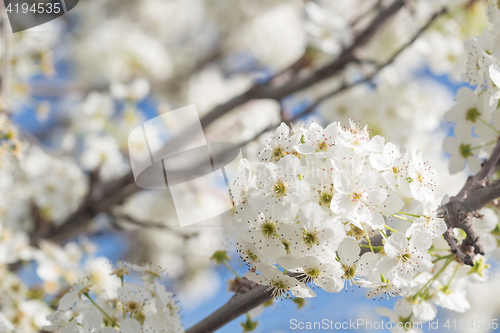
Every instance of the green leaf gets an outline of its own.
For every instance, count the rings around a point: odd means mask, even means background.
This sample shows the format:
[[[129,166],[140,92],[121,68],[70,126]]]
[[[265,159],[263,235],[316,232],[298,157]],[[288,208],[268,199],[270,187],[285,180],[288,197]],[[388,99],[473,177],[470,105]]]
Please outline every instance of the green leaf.
[[[258,321],[252,321],[250,317],[247,317],[247,318],[246,322],[240,323],[243,329],[243,332],[249,332],[254,331],[258,324]]]
[[[297,303],[297,309],[301,309],[305,304],[305,299],[303,298],[293,298],[292,300],[296,305]]]

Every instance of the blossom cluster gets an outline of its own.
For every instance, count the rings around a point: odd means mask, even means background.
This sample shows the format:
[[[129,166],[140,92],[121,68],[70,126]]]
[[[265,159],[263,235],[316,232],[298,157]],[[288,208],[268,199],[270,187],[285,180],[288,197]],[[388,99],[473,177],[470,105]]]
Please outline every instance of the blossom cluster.
[[[424,308],[431,298],[430,309],[435,309],[434,304],[461,311],[466,301],[459,306],[450,295],[450,276],[460,280],[452,269],[464,271],[463,276],[474,273],[483,274],[487,266],[482,260],[482,268],[465,266],[456,262],[441,236],[446,229],[446,224],[436,213],[443,197],[436,198],[434,190],[439,179],[438,174],[423,159],[421,153],[415,150],[403,151],[379,136],[370,137],[369,129],[352,120],[346,129],[336,122],[323,128],[315,123],[295,126],[291,129],[283,122],[260,153],[260,163],[253,167],[246,159],[240,161],[239,170],[229,185],[235,206],[234,224],[239,232],[238,250],[242,259],[249,264],[251,271],[244,276],[256,283],[269,286],[275,297],[292,295],[303,298],[316,296],[310,286],[322,288],[329,292],[336,292],[353,285],[368,288],[366,298],[386,298],[397,295],[403,296],[405,301]],[[436,314],[424,316],[416,309],[412,321],[425,321],[433,319]]]
[[[375,14],[377,1],[253,2],[218,3],[201,0],[163,2],[156,0],[129,1],[125,7],[119,0],[103,0],[98,3],[82,3],[63,20],[49,22],[54,33],[32,30],[14,34],[11,79],[9,99],[0,103],[13,113],[26,113],[26,106],[34,110],[39,127],[27,136],[31,146],[13,172],[0,172],[0,332],[37,332],[48,324],[45,316],[55,307],[64,287],[87,275],[91,276],[92,292],[110,299],[121,284],[103,265],[107,258],[94,256],[93,245],[85,241],[79,244],[72,241],[62,246],[44,241],[30,247],[30,236],[42,236],[42,231],[58,225],[81,205],[92,186],[89,174],[97,173],[98,182],[105,183],[129,172],[126,134],[156,112],[163,113],[172,106],[196,103],[201,116],[217,105],[247,90],[255,80],[289,67],[299,59],[306,71],[321,65],[344,50]],[[431,273],[414,271],[410,296],[401,301],[427,309],[437,305],[462,312],[468,306],[463,290],[466,281],[482,281],[486,258],[478,257],[474,270],[447,259],[450,251],[437,251],[447,247],[439,236],[443,222],[432,215],[437,204],[415,199],[408,178],[412,179],[405,161],[399,180],[379,148],[354,155],[364,165],[355,171],[338,161],[351,158],[348,152],[334,152],[335,168],[328,156],[307,151],[311,129],[300,143],[290,141],[278,156],[262,155],[266,162],[297,164],[288,155],[298,157],[306,172],[290,177],[296,187],[279,186],[270,190],[251,184],[264,194],[247,198],[242,184],[234,194],[235,202],[246,201],[247,206],[238,211],[240,231],[258,233],[246,220],[274,218],[275,239],[262,242],[276,247],[275,253],[246,235],[239,246],[250,265],[272,264],[303,276],[296,293],[313,294],[303,286],[316,282],[333,291],[346,282],[370,287],[369,297],[408,290],[408,277],[395,271],[381,273],[395,262],[388,259],[379,265],[385,253],[391,253],[374,235],[388,241],[397,235],[388,228],[401,232],[415,242],[422,227],[434,240],[428,252],[435,263]],[[457,76],[467,56],[461,47],[463,35],[487,23],[481,17],[482,0],[463,6],[464,1],[448,0],[439,2],[415,1],[401,10],[360,54],[360,62],[327,82],[282,100],[253,100],[217,121],[217,125],[205,129],[208,136],[230,141],[251,138],[280,118],[283,105],[285,113],[337,86],[356,81],[408,40],[419,22],[446,3],[451,13],[437,22],[409,49],[374,78],[374,84],[357,86],[321,104],[322,116],[330,121],[355,117],[395,143],[420,148],[437,169],[441,150],[424,150],[445,134],[439,123],[448,97],[442,84],[414,80],[413,71],[428,59],[432,72]],[[170,231],[177,223],[173,203],[165,191],[142,191],[93,219],[90,230],[114,231],[109,226],[125,229],[142,250],[129,254],[168,265],[170,277],[176,280],[177,295],[197,304],[217,290],[220,278],[200,251],[221,234],[219,228],[207,228],[198,233],[185,229]],[[466,87],[457,97],[460,106],[463,93],[478,106],[476,111],[462,107],[471,136],[447,150],[460,159],[455,168],[462,169],[465,154],[471,170],[478,167],[482,157],[488,153],[488,146],[471,149],[497,139],[488,123],[497,129],[496,111],[491,116],[483,112],[483,94],[490,87],[486,84],[474,93]],[[26,146],[11,121],[0,115],[0,170],[13,163]],[[474,221],[486,253],[498,254],[499,232],[495,210],[483,209],[484,219]],[[189,201],[220,203],[218,189],[206,184],[184,196]],[[262,191],[276,191],[291,199],[276,204],[276,209],[255,210],[274,201]],[[360,195],[359,205],[343,206],[350,200],[349,187],[359,179],[369,179],[352,195]],[[91,314],[76,319],[80,329],[108,322]],[[61,66],[70,61],[79,83],[68,81]],[[480,38],[474,39],[496,63],[496,44],[484,48]],[[323,280],[314,269],[318,261],[333,276]],[[166,225],[166,231],[141,227],[129,221]],[[42,283],[26,284],[20,280],[34,266],[32,277]],[[276,269],[266,273],[269,266],[258,266],[271,281]],[[396,307],[396,315],[407,318],[409,311]],[[243,173],[254,181],[258,168]],[[446,177],[440,187],[448,189],[453,181]],[[328,180],[342,169],[341,181]],[[152,111],[150,92],[159,103]],[[4,61],[10,49],[3,47],[0,56]],[[415,152],[397,153],[410,160]],[[344,143],[335,141],[335,150],[344,149]],[[414,307],[414,318],[421,318],[418,307]],[[492,7],[489,18],[495,19],[496,9]],[[251,151],[258,144],[251,142],[247,147]],[[484,61],[484,75],[491,75]],[[491,36],[497,37],[495,21]],[[372,264],[367,275],[365,261]],[[457,124],[457,139],[463,133]],[[41,81],[40,73],[51,79]],[[100,331],[118,329],[107,326]],[[51,102],[43,101],[45,93]]]
[[[0,224],[0,321],[0,333],[21,333],[40,332],[41,329],[66,333],[90,332],[117,332],[112,326],[125,319],[120,327],[131,332],[138,332],[156,329],[157,332],[183,332],[179,319],[177,306],[172,296],[158,280],[167,273],[157,265],[150,263],[139,265],[121,261],[112,266],[107,258],[95,255],[96,246],[84,238],[77,242],[69,242],[63,246],[46,241],[41,241],[38,247],[30,246],[27,232],[4,227]],[[28,273],[34,268],[32,278],[38,282],[26,282],[9,269],[17,270],[22,263]],[[142,277],[143,285],[125,282],[125,277],[132,271],[139,272]],[[138,292],[144,296],[142,303],[138,301]],[[67,285],[75,285],[68,291]],[[133,314],[135,318],[128,318],[127,315]],[[127,305],[130,311],[126,312]]]
[[[17,128],[3,112],[0,116],[0,171],[5,171],[12,166],[12,162],[21,158],[26,147],[26,143],[24,143],[19,134]]]
[[[455,137],[447,137],[443,143],[443,149],[451,154],[449,168],[451,173],[462,171],[466,163],[470,172],[475,173],[480,170],[481,160],[489,156],[500,135],[500,114],[498,110],[500,97],[500,59],[499,54],[500,50],[497,41],[500,36],[500,8],[497,1],[490,1],[488,8],[488,18],[491,24],[491,29],[484,29],[481,35],[468,40],[464,44],[467,55],[467,63],[465,67],[465,71],[462,75],[463,80],[475,88],[474,90],[467,86],[462,88],[457,92],[456,99],[457,104],[450,109],[445,115],[445,119],[456,124],[454,130]]]
[[[159,281],[164,272],[159,266],[151,263],[140,265],[119,261],[112,268],[112,275],[122,283],[113,289],[107,289],[107,297],[95,296],[91,277],[82,279],[60,298],[58,308],[47,317],[51,324],[41,329],[52,332],[68,333],[93,332],[98,333],[129,332],[133,333],[148,332],[185,332],[180,322],[177,305],[172,294]],[[141,272],[144,285],[125,282],[125,275],[129,275],[131,271]]]

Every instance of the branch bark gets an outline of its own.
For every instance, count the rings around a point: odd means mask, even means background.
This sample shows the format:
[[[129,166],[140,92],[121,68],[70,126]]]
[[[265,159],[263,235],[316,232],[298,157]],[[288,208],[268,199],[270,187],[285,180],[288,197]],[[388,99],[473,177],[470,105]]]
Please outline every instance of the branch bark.
[[[251,291],[233,296],[227,303],[207,317],[186,331],[186,333],[208,333],[213,332],[241,315],[262,304],[272,299],[271,290],[267,291],[266,292],[267,286],[257,286],[251,290]]]
[[[472,266],[474,265],[473,258],[475,254],[484,254],[482,245],[472,222],[472,217],[481,217],[478,210],[485,206],[500,196],[500,180],[491,181],[490,176],[499,169],[500,149],[500,137],[489,158],[483,162],[481,170],[475,176],[470,176],[461,191],[447,203],[439,208],[438,214],[443,218],[447,225],[447,229],[443,236],[447,241],[452,251],[462,263]],[[453,228],[461,228],[466,234],[466,238],[459,245],[453,234]]]

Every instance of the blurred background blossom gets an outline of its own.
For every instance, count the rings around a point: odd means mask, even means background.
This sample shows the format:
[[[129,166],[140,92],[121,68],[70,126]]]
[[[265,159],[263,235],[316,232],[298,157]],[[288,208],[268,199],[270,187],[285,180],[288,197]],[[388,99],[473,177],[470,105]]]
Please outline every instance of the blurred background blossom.
[[[0,298],[0,329],[4,317],[18,328],[17,332],[38,332],[64,291],[84,276],[92,276],[96,295],[113,288],[106,263],[120,258],[136,262],[150,261],[164,268],[168,275],[161,281],[175,293],[180,305],[182,326],[189,327],[229,299],[226,282],[231,275],[223,266],[216,266],[209,258],[220,240],[231,240],[231,265],[239,274],[247,270],[237,260],[230,212],[193,227],[180,228],[170,191],[142,190],[132,182],[128,151],[128,135],[133,129],[155,116],[194,103],[201,117],[259,84],[277,86],[306,77],[338,57],[391,1],[379,0],[336,1],[306,0],[279,1],[149,0],[97,0],[80,2],[73,11],[47,24],[14,34],[4,28],[0,42],[1,78],[0,105],[5,117],[0,119],[2,142],[0,149],[0,294],[13,295]],[[437,191],[454,195],[463,186],[469,170],[448,174],[448,154],[441,149],[441,141],[452,134],[453,126],[442,118],[454,103],[455,92],[466,84],[459,79],[468,59],[462,42],[488,28],[486,1],[436,1],[412,0],[386,21],[340,73],[283,96],[266,96],[246,99],[203,128],[208,141],[243,143],[243,155],[252,162],[271,132],[282,121],[301,120],[325,125],[337,120],[347,125],[349,117],[368,125],[372,135],[381,135],[400,146],[422,149],[425,159],[442,175]],[[263,312],[258,330],[262,332],[287,332],[290,318],[326,318],[336,321],[360,318],[376,320],[375,304],[358,291],[333,295],[322,293],[300,310],[290,301],[279,302]],[[497,278],[493,272],[492,280],[470,294],[471,318],[496,318],[500,312],[500,303],[494,298]],[[183,199],[191,203],[208,202],[216,210],[227,192],[224,186],[208,184],[185,192]],[[419,38],[369,80],[357,85],[411,39],[432,14],[446,5],[448,13],[438,18]],[[227,333],[242,330],[236,321],[220,330]],[[353,87],[323,100],[324,95],[354,83]],[[178,124],[166,124],[172,131]],[[453,316],[444,310],[442,316]]]

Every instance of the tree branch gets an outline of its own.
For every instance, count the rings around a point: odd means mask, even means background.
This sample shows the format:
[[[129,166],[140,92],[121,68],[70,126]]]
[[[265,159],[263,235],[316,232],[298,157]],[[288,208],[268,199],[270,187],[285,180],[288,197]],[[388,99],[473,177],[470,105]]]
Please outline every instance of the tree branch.
[[[111,214],[110,216],[113,220],[114,224],[118,225],[118,219],[140,227],[145,228],[150,228],[168,230],[173,234],[186,239],[197,236],[199,234],[196,232],[188,233],[184,233],[179,230],[172,227],[163,223],[152,222],[148,221],[141,221],[130,216],[125,214]]]
[[[242,294],[237,294],[230,299],[227,303],[207,317],[186,331],[186,333],[208,333],[213,332],[241,315],[262,304],[272,299],[271,290],[266,291],[267,286],[257,286],[250,291]]]
[[[296,80],[290,80],[286,83],[277,87],[272,85],[272,80],[265,84],[256,85],[247,91],[235,97],[227,102],[216,107],[204,117],[201,119],[202,127],[206,127],[214,121],[231,110],[253,99],[261,98],[264,99],[274,99],[278,101],[291,94],[309,87],[324,80],[336,74],[349,63],[356,60],[355,51],[366,44],[385,22],[386,22],[404,6],[405,0],[395,0],[391,5],[380,11],[374,19],[356,38],[352,45],[341,53],[338,58],[329,64],[316,70],[313,74],[308,77]]]
[[[313,112],[318,105],[328,99],[333,97],[338,94],[342,92],[360,84],[365,83],[372,81],[375,76],[383,69],[389,65],[406,49],[411,45],[420,37],[423,32],[425,32],[436,19],[447,12],[447,8],[443,8],[441,11],[437,12],[427,21],[425,25],[420,28],[408,42],[397,50],[387,61],[382,64],[377,66],[373,73],[361,80],[355,82],[348,85],[344,83],[342,86],[335,90],[326,94],[319,98],[311,105],[305,110],[300,113],[296,115],[288,121],[292,122],[307,114]]]
[[[499,168],[500,150],[500,137],[489,158],[483,162],[481,170],[475,176],[470,176],[461,191],[446,204],[441,206],[437,213],[443,218],[447,225],[447,229],[443,236],[447,241],[451,250],[458,258],[461,262],[471,266],[474,265],[473,258],[475,254],[484,254],[482,245],[479,241],[479,237],[472,223],[472,217],[481,217],[478,210],[485,206],[500,196],[500,180],[491,182],[489,177]],[[453,228],[459,228],[465,231],[466,237],[459,246],[453,234]]]

